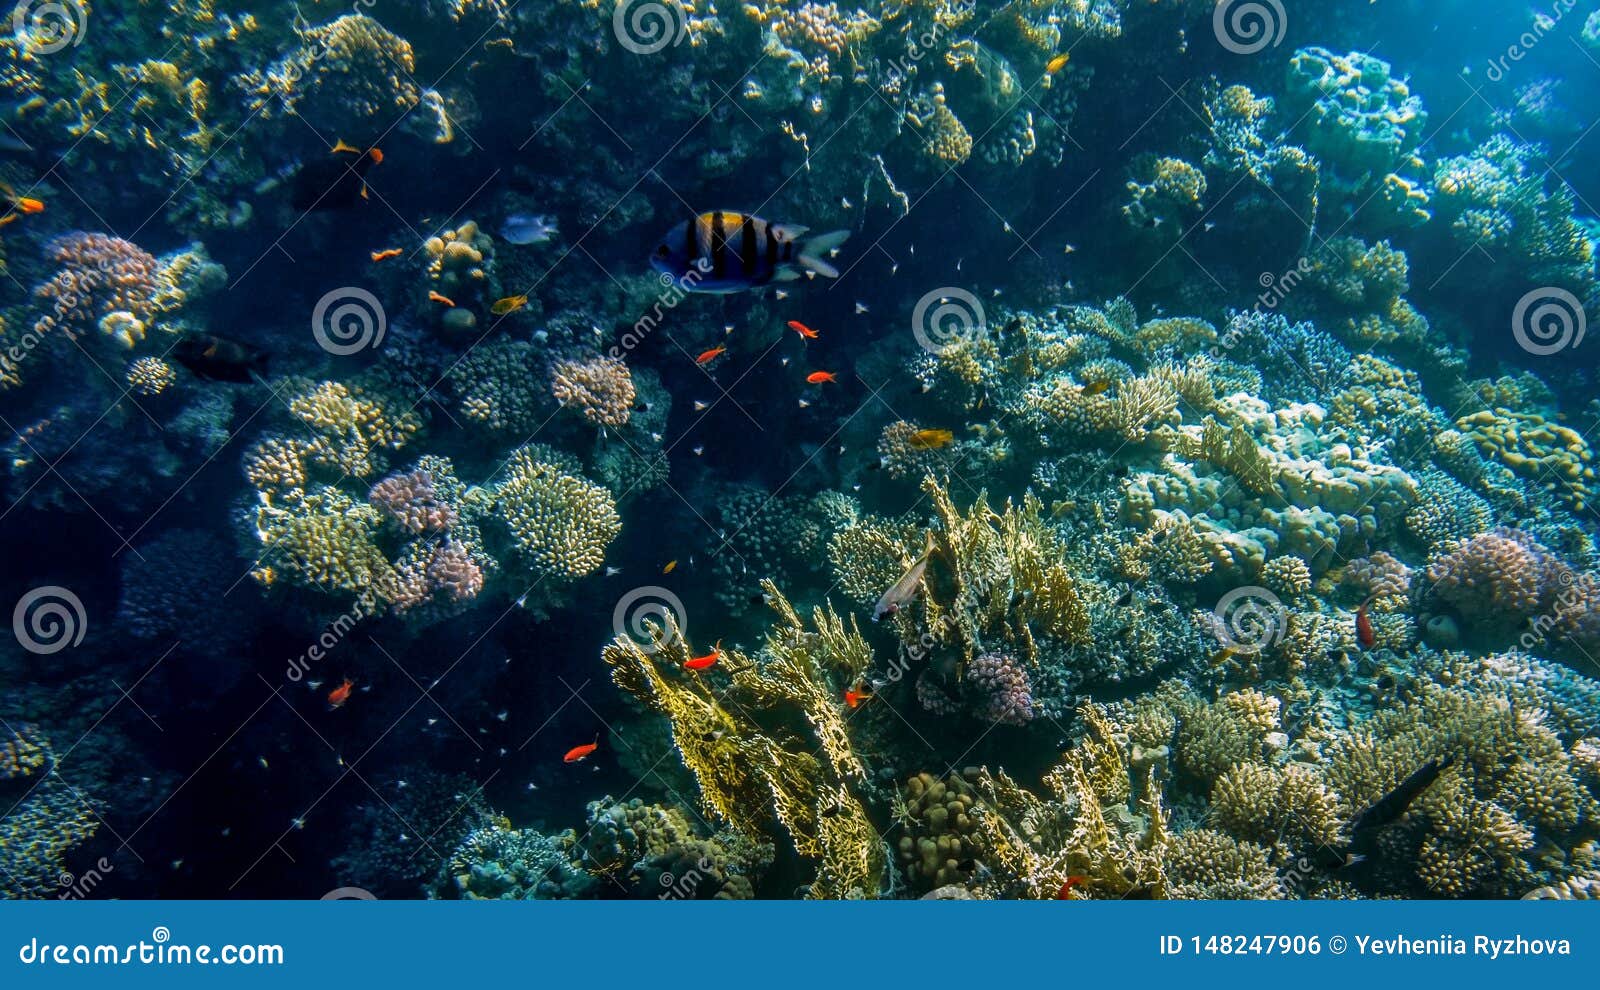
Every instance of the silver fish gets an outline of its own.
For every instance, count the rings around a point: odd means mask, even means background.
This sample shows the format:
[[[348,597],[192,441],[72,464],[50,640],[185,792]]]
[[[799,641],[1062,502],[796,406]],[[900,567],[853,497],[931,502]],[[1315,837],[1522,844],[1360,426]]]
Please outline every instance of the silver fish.
[[[873,610],[872,620],[876,622],[893,615],[915,598],[920,590],[928,564],[935,549],[932,531],[926,533],[926,547],[922,554],[911,564],[903,575],[880,597]]]

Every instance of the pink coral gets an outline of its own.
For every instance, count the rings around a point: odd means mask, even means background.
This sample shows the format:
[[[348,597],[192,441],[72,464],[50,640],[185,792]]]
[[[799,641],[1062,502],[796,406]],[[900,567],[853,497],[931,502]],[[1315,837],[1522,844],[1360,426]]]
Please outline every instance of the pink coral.
[[[1345,582],[1356,587],[1362,595],[1376,598],[1393,597],[1409,597],[1412,571],[1403,562],[1383,551],[1376,551],[1369,556],[1350,561],[1345,573]]]
[[[1436,596],[1476,624],[1515,628],[1541,608],[1564,566],[1543,546],[1521,530],[1501,527],[1458,544],[1449,552],[1436,557],[1426,570]]]
[[[977,714],[986,720],[1011,725],[1026,725],[1035,715],[1035,705],[1031,695],[1032,685],[1027,673],[1013,656],[1006,653],[989,653],[977,657],[967,670],[966,684],[977,696]]]
[[[75,338],[98,327],[100,321],[114,313],[127,313],[140,322],[148,319],[157,308],[160,266],[156,258],[133,243],[106,234],[75,232],[56,238],[46,248],[53,259],[63,265],[51,280],[35,288],[36,296],[54,302],[50,313],[40,319],[35,328],[40,334],[59,328]]]
[[[459,543],[448,541],[435,549],[427,566],[427,577],[435,589],[446,592],[452,601],[461,602],[475,598],[484,586],[484,573],[482,567],[475,561],[467,547]]]
[[[552,370],[551,387],[553,395],[564,406],[575,409],[591,422],[601,426],[621,427],[629,421],[636,398],[636,389],[628,366],[621,359],[596,355],[585,359],[557,361]]]
[[[442,532],[456,525],[457,515],[455,509],[439,497],[434,476],[422,468],[407,473],[392,475],[373,486],[369,494],[369,501],[405,529],[414,533]]]

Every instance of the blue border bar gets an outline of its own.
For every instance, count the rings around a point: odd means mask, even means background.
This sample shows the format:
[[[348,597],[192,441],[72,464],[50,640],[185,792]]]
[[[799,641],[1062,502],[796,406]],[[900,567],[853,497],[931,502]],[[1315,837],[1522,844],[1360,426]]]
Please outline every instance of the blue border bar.
[[[328,986],[344,980],[414,986],[425,980],[541,987],[648,981],[650,990],[679,987],[807,988],[883,979],[890,986],[933,979],[943,988],[1029,982],[1052,989],[1107,978],[1141,983],[1172,978],[1293,978],[1295,990],[1323,986],[1349,990],[1356,979],[1447,978],[1460,985],[1562,977],[1579,986],[1592,984],[1600,941],[1600,902],[1290,902],[1286,903],[1100,902],[695,903],[557,902],[452,903],[332,901],[326,902],[117,902],[0,904],[0,987],[111,986]],[[215,956],[227,946],[280,946],[282,963],[237,966],[157,960],[184,945],[196,954],[202,944]],[[131,947],[129,962],[110,965],[57,964],[58,945]],[[1398,937],[1442,951],[1396,953]]]

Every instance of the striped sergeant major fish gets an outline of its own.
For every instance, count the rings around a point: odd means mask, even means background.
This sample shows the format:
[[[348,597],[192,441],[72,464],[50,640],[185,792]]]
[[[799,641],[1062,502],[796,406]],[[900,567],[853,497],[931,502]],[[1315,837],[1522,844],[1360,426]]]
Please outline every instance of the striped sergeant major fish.
[[[772,283],[790,281],[813,274],[836,279],[840,273],[826,258],[850,237],[848,229],[807,237],[807,227],[769,222],[756,216],[715,210],[676,225],[656,248],[650,261],[657,271],[674,277],[683,290],[726,295],[760,288]]]

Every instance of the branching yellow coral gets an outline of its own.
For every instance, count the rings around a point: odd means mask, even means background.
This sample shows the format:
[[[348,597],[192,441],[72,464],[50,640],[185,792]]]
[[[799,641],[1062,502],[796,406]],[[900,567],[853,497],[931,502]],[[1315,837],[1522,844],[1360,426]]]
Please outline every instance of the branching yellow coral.
[[[421,429],[421,418],[409,410],[399,410],[380,396],[367,394],[336,381],[325,381],[289,400],[289,412],[316,432],[308,450],[309,460],[356,478],[366,478],[387,467],[387,453],[403,448]]]
[[[534,444],[514,451],[507,467],[507,478],[494,489],[498,511],[522,554],[531,562],[537,575],[568,581],[592,572],[603,564],[606,550],[622,527],[612,495],[607,490],[569,472],[570,465],[556,453]]]

